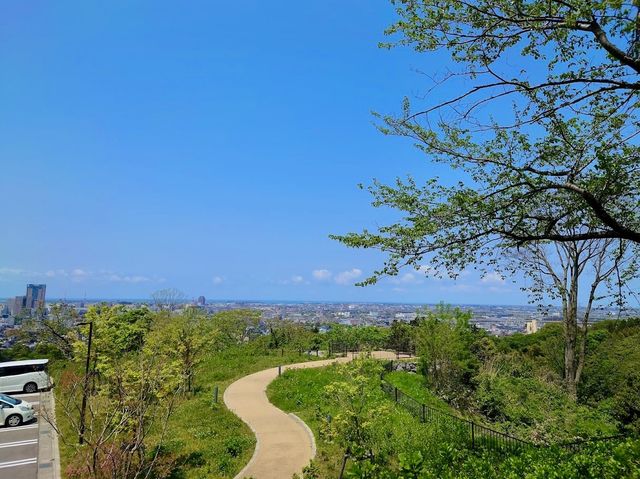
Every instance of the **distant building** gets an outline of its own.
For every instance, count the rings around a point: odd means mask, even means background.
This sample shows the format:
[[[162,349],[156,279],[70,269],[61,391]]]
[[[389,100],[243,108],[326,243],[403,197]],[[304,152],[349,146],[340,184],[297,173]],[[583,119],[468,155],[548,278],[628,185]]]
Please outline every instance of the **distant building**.
[[[534,320],[527,321],[525,324],[525,334],[533,334],[537,332],[538,330],[538,321],[534,319]]]
[[[18,296],[9,299],[7,304],[9,311],[10,316],[17,316],[25,308],[26,302],[26,296]]]
[[[206,304],[206,300],[204,296],[199,296],[197,299],[197,304],[201,306],[204,306]]]
[[[28,284],[27,287],[26,298],[26,302],[25,307],[29,309],[44,309],[45,304],[46,284]]]

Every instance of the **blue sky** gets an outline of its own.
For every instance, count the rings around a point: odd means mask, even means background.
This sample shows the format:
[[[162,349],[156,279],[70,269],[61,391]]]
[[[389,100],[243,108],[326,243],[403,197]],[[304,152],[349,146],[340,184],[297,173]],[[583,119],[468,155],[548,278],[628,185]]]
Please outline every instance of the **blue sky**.
[[[140,298],[160,288],[176,287],[190,296],[204,295],[208,298],[433,302],[518,304],[526,301],[516,286],[493,275],[483,280],[470,272],[457,281],[426,279],[414,271],[365,289],[352,286],[381,263],[375,252],[348,250],[327,236],[386,223],[394,214],[372,209],[367,195],[356,184],[411,174],[421,177],[439,175],[451,181],[450,173],[430,163],[404,139],[384,137],[374,128],[371,111],[398,112],[402,97],[424,94],[427,79],[415,71],[447,66],[444,58],[420,56],[408,50],[379,50],[384,28],[394,20],[393,8],[386,1],[170,2],[157,1],[63,2],[4,2],[0,7],[0,177],[3,227],[0,237],[0,296],[21,295],[27,282],[46,282],[49,296],[68,297]]]

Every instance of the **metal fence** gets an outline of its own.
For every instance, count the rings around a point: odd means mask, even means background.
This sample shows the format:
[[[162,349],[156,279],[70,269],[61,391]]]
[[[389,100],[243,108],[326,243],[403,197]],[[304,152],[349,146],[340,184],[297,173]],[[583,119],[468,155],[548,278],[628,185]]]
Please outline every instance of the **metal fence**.
[[[344,342],[329,341],[328,348],[329,356],[347,356],[349,352],[356,353],[360,351],[360,345]]]
[[[441,432],[457,442],[463,442],[473,449],[485,448],[493,451],[511,453],[530,447],[535,447],[535,444],[520,439],[500,432],[429,406],[412,397],[383,379],[381,383],[383,391],[397,403],[401,405],[422,422],[434,426]]]
[[[627,433],[612,436],[591,438],[572,442],[568,442],[551,445],[539,445],[498,431],[427,405],[407,394],[384,379],[384,372],[381,376],[381,386],[383,391],[398,404],[402,406],[423,423],[433,425],[441,432],[457,442],[465,443],[472,449],[486,449],[497,452],[510,453],[521,451],[525,449],[543,446],[556,446],[576,453],[585,446],[598,442],[621,439],[628,437]],[[393,360],[385,364],[385,372],[393,371]]]
[[[415,345],[409,344],[385,344],[382,346],[374,344],[365,344],[336,341],[329,341],[328,346],[329,356],[346,356],[350,353],[355,354],[366,350],[383,349],[395,352],[397,358],[403,355],[408,356],[415,356]]]

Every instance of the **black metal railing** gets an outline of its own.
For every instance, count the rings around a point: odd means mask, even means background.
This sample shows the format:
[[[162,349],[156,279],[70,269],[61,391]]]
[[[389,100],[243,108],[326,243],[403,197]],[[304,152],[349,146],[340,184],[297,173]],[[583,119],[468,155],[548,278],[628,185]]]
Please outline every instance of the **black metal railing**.
[[[382,345],[373,343],[371,344],[346,342],[344,341],[329,341],[328,346],[329,356],[346,356],[350,353],[358,353],[364,351],[382,349],[395,352],[397,358],[404,356],[415,356],[415,345],[407,344],[400,345],[396,344],[384,344]]]
[[[383,379],[381,383],[383,391],[398,404],[402,406],[423,423],[432,425],[439,431],[457,442],[463,442],[473,449],[485,448],[494,451],[512,453],[530,447],[535,447],[535,444],[529,442],[492,429],[474,422],[454,415],[427,405],[407,394],[390,383]]]
[[[555,444],[536,444],[495,430],[472,421],[429,406],[399,389],[384,379],[385,373],[381,373],[381,386],[383,391],[398,404],[402,406],[423,423],[433,425],[441,432],[457,442],[467,443],[471,449],[486,449],[497,452],[510,453],[521,451],[527,448],[555,446],[573,452],[577,452],[587,445],[598,442],[623,439],[629,435],[621,434],[603,437],[597,437]],[[384,372],[390,372],[394,370],[393,361],[385,362]]]

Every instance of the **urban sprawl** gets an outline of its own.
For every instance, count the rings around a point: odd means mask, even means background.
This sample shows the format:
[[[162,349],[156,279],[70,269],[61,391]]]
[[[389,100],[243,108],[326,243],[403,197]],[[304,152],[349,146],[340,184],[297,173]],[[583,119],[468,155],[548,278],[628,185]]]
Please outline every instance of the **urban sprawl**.
[[[365,303],[329,302],[259,301],[207,300],[203,295],[194,300],[177,302],[173,307],[177,310],[188,308],[199,308],[211,313],[225,310],[249,308],[260,310],[264,320],[280,319],[294,322],[324,325],[325,331],[333,324],[338,324],[355,326],[366,325],[388,326],[394,321],[410,322],[415,319],[421,308],[433,308],[434,304]],[[128,305],[134,307],[145,305],[153,310],[159,306],[152,300],[57,299],[46,302],[46,284],[28,284],[25,296],[17,296],[5,299],[0,306],[0,347],[11,347],[24,319],[46,317],[52,305],[61,303],[74,308],[80,322],[90,306],[103,303]],[[546,323],[562,321],[560,308],[548,308],[543,310],[534,306],[479,305],[453,305],[465,310],[472,310],[472,322],[492,334],[498,336],[516,333],[534,333]],[[619,312],[604,308],[596,311],[591,315],[594,321],[617,317]],[[624,316],[633,312],[629,310]]]

